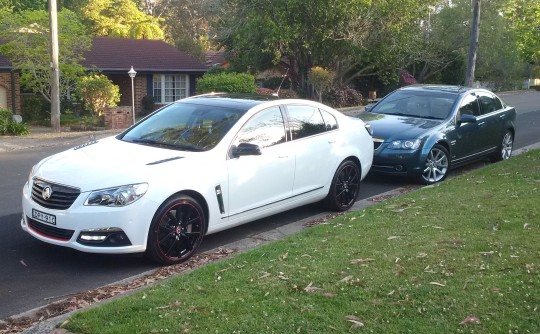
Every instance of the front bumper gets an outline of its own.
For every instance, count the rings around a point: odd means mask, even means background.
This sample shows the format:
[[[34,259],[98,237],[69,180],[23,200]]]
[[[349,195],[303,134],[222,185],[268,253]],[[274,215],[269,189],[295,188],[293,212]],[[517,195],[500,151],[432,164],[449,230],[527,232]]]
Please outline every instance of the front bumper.
[[[385,149],[386,144],[383,144],[374,151],[373,163],[371,169],[373,172],[397,175],[417,176],[421,173],[423,169],[421,161],[423,161],[421,155],[421,149],[413,150],[397,150]]]
[[[82,193],[67,210],[59,210],[44,208],[32,200],[27,183],[23,189],[22,203],[23,213],[21,221],[21,228],[37,239],[52,244],[72,248],[83,252],[117,254],[142,252],[146,250],[147,239],[150,224],[159,204],[144,198],[124,207],[100,207],[83,205],[88,193]],[[55,219],[54,224],[44,222],[33,218],[32,209],[48,215],[53,215]]]

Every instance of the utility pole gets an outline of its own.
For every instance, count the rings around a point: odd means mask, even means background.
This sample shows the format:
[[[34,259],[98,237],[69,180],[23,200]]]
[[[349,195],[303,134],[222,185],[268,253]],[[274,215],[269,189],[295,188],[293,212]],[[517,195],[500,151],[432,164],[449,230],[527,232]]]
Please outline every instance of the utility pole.
[[[479,38],[480,20],[480,4],[481,0],[472,0],[473,4],[473,13],[471,30],[470,37],[470,46],[469,50],[468,59],[467,70],[465,78],[465,86],[471,87],[473,86],[475,69],[477,52],[478,42]]]
[[[59,82],[59,64],[58,39],[57,8],[57,4],[56,0],[49,0],[50,31],[51,33],[51,76],[50,80],[51,90],[51,125],[53,132],[58,133],[60,132],[60,105]]]

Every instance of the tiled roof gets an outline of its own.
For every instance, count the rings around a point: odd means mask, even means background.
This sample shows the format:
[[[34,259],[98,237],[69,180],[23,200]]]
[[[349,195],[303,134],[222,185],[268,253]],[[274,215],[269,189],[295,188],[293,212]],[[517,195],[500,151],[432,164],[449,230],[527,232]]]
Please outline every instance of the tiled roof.
[[[227,62],[224,51],[207,51],[206,53],[205,51],[206,64],[204,64],[208,67],[219,66],[217,65],[221,66],[227,63]]]
[[[149,72],[176,72],[180,71],[199,72],[203,72],[207,70],[206,66],[186,53],[178,50],[174,47],[162,41],[152,40],[130,39],[103,37],[94,37],[92,48],[84,54],[85,60],[80,63],[87,68],[96,68],[103,71],[128,71],[132,65],[136,71]]]

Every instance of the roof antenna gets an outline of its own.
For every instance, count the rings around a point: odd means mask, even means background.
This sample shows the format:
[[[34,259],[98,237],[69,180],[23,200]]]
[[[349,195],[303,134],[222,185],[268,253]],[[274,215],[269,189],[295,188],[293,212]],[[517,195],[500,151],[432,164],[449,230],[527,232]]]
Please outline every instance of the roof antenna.
[[[284,81],[288,74],[289,68],[287,68],[287,70],[285,74],[284,76],[283,74],[283,78],[278,88],[277,92],[272,94],[274,96],[279,97],[279,93],[282,85]]]

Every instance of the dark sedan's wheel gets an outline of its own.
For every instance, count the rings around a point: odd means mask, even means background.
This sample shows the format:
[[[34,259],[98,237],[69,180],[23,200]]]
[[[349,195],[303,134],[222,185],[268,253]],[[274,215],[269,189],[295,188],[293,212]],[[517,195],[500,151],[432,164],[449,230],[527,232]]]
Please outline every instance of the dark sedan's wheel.
[[[498,150],[494,155],[494,160],[496,161],[500,161],[509,159],[511,156],[513,148],[513,135],[511,131],[507,131],[503,137],[503,138],[500,145],[499,144]]]
[[[359,166],[352,161],[346,160],[340,164],[335,174],[326,200],[330,209],[336,211],[345,211],[351,208],[351,207],[355,202],[359,192],[361,176]]]
[[[196,251],[201,243],[205,232],[207,223],[202,209],[196,200],[191,197],[184,195],[180,195],[171,198],[161,205],[154,217],[149,232],[147,250],[147,255],[153,260],[161,264],[169,265],[183,262],[190,258]]]
[[[449,170],[450,165],[449,154],[446,148],[440,145],[436,144],[431,150],[428,155],[420,177],[420,181],[425,184],[433,184],[439,182],[443,180],[447,177]]]

